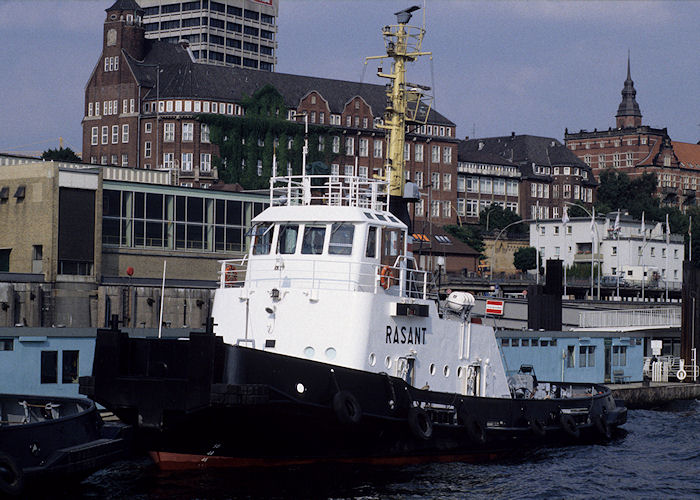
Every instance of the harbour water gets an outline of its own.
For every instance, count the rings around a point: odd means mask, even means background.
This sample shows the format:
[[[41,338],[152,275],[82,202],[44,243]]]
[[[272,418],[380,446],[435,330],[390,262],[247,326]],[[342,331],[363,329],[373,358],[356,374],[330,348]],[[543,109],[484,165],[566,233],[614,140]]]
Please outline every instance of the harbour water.
[[[700,498],[700,400],[674,402],[660,410],[630,410],[625,430],[607,444],[542,449],[506,460],[477,465],[460,463],[432,464],[393,468],[362,466],[316,466],[259,471],[233,471],[161,473],[146,459],[123,461],[91,476],[75,488],[62,494],[53,493],[50,498],[162,499],[311,498],[346,498],[369,499],[400,498],[508,498]]]

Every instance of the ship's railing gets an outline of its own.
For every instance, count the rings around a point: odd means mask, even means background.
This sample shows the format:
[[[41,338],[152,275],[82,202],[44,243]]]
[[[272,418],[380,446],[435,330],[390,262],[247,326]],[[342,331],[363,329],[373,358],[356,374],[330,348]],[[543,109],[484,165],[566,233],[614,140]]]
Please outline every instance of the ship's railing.
[[[383,211],[387,210],[387,201],[386,197],[388,182],[381,180],[352,175],[301,175],[297,176],[275,177],[270,178],[270,206],[315,205],[349,206]]]
[[[681,307],[668,307],[666,308],[638,309],[626,310],[592,311],[587,311],[579,313],[579,328],[605,328],[618,327],[633,328],[637,327],[641,328],[648,327],[681,327]]]
[[[277,257],[262,258],[256,257],[254,261],[249,261],[247,257],[220,261],[219,280],[219,288],[268,285],[277,288],[293,288],[339,290],[375,293],[384,292],[402,297],[428,298],[430,276],[427,272],[415,269],[412,258],[398,257],[393,266],[335,260],[285,258]]]

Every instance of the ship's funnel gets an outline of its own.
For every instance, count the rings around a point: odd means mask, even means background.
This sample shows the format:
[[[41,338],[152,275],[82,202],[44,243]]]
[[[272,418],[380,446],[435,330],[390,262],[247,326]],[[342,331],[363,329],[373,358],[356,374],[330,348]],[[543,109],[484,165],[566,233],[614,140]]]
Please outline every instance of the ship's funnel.
[[[400,24],[407,24],[410,20],[412,16],[412,12],[420,9],[420,6],[413,6],[404,10],[394,13],[397,17],[397,22]]]

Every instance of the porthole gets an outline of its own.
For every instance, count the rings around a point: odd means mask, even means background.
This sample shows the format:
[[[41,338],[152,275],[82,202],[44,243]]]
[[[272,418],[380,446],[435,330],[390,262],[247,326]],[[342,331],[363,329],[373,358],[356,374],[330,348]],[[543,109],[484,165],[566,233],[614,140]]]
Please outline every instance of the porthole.
[[[369,362],[370,366],[375,366],[376,362],[376,354],[374,353],[370,353],[369,358]]]
[[[309,358],[313,358],[315,354],[315,350],[313,347],[309,346],[307,346],[303,351],[305,356]]]
[[[326,349],[325,354],[326,358],[330,360],[331,360],[335,359],[337,353],[335,349],[331,347],[330,347]]]
[[[431,376],[435,375],[435,372],[436,368],[434,363],[431,363],[429,366],[429,372]]]
[[[464,371],[463,367],[459,366],[457,370],[457,376],[458,378],[462,378],[464,373]]]
[[[112,14],[111,16],[110,14],[110,19],[113,20],[117,19],[117,15],[116,14]]]
[[[385,366],[386,368],[390,368],[391,366],[391,358],[390,356],[386,356],[385,361]]]
[[[299,394],[303,394],[305,391],[305,386],[301,383],[297,383],[296,386],[296,390]]]
[[[449,377],[450,373],[450,369],[448,365],[445,365],[443,369],[443,373],[445,377]]]

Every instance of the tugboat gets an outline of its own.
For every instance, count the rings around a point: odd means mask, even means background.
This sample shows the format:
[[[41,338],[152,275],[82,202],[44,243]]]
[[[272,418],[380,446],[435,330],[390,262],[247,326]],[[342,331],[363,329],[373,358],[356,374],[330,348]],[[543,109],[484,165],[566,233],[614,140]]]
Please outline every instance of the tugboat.
[[[392,59],[391,72],[378,74],[389,79],[385,120],[389,145],[383,179],[333,175],[273,176],[270,181],[270,207],[253,220],[250,251],[246,258],[221,262],[219,284],[207,333],[191,333],[188,339],[131,338],[116,327],[98,332],[93,376],[81,380],[81,390],[112,411],[123,421],[136,427],[140,442],[162,469],[220,466],[269,466],[327,461],[395,464],[455,460],[481,460],[541,444],[607,439],[626,421],[626,408],[617,405],[607,387],[591,384],[550,383],[538,381],[527,367],[508,381],[493,329],[470,321],[472,295],[454,291],[443,304],[432,290],[431,275],[419,269],[409,249],[409,220],[403,170],[404,135],[406,126],[426,118],[429,108],[419,97],[420,87],[405,82],[405,64],[420,56],[424,30],[407,26],[415,7],[397,13],[397,25],[383,27],[387,54],[375,59]]]
[[[80,479],[122,457],[126,454],[128,442],[128,428],[120,424],[105,425],[92,401],[82,398],[51,397],[0,394],[0,496],[18,496],[30,489],[35,489],[74,479]]]

